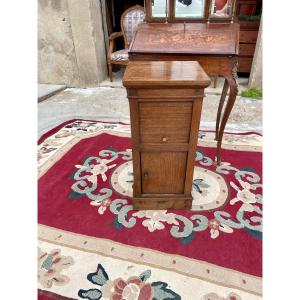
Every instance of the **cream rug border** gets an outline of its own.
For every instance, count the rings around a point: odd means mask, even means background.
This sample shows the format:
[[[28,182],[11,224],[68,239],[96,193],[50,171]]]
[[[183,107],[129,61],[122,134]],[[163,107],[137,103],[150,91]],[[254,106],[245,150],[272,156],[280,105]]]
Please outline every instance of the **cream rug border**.
[[[256,295],[262,296],[262,278],[218,266],[210,263],[173,254],[168,254],[155,250],[127,245],[107,239],[97,238],[70,232],[39,224],[38,227],[38,236],[40,240],[67,247],[83,251],[102,255],[149,266],[175,272],[183,275],[195,278],[226,287],[236,289]]]

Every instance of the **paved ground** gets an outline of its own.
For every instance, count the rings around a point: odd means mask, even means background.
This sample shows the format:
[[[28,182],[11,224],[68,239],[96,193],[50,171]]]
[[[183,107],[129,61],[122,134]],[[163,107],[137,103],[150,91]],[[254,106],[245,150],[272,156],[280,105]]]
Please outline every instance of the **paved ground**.
[[[101,86],[96,88],[81,89],[75,88],[68,88],[38,104],[38,130],[39,136],[51,128],[64,121],[74,118],[80,118],[100,120],[122,121],[129,122],[129,108],[125,90],[121,83],[122,71],[114,74],[114,81],[112,85],[109,81],[102,82]],[[245,98],[238,96],[226,128],[228,130],[262,131],[262,101]],[[210,129],[214,129],[216,116],[223,81],[221,78],[217,88],[211,88],[206,89],[206,96],[204,100],[201,122],[201,128]],[[246,89],[247,79],[239,79],[240,86],[240,90]]]

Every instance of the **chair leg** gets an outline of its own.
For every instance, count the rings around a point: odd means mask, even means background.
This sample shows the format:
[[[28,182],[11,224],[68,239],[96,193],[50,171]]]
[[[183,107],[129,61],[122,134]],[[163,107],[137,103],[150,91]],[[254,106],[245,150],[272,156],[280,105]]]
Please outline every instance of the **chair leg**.
[[[112,81],[112,65],[110,62],[108,65],[109,76],[111,83]]]
[[[218,84],[218,76],[214,76],[214,82],[213,87],[216,88]]]

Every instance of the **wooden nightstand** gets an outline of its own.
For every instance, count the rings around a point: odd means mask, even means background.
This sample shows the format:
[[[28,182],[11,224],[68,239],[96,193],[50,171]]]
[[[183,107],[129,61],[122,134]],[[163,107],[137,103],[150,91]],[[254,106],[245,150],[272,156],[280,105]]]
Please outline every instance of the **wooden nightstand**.
[[[210,80],[197,61],[133,61],[128,64],[124,77],[123,83],[126,88],[130,106],[134,180],[133,193],[133,201],[134,209],[191,209],[192,199],[191,192],[196,149],[204,89],[210,84]]]

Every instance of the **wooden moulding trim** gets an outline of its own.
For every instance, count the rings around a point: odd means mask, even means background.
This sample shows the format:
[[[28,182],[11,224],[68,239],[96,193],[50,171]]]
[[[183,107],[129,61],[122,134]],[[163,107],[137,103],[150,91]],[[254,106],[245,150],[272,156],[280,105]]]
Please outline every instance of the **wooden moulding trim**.
[[[144,200],[148,198],[155,198],[156,200],[162,198],[162,194],[141,194],[141,197],[137,198],[134,199],[139,200]],[[178,199],[179,198],[191,200],[193,199],[192,196],[189,196],[181,194],[164,194],[165,198],[166,197],[172,198],[170,197],[176,198],[176,202]]]
[[[183,96],[162,96],[159,98],[153,98],[153,96],[151,96],[147,97],[146,95],[140,96],[130,96],[129,94],[129,100],[137,100],[140,102],[144,101],[153,102],[161,101],[162,98],[165,101],[170,101],[183,102],[192,101],[200,97],[204,97],[204,94],[199,94],[195,96],[188,96],[188,98],[183,98]]]
[[[141,198],[133,197],[133,209],[142,210],[166,210],[170,209],[185,210],[190,210],[192,206],[192,198],[190,197],[173,197],[165,198],[160,195],[160,198],[152,197],[145,198]],[[151,206],[150,208],[149,202],[151,202]]]
[[[144,94],[146,89],[147,90],[152,93],[159,92],[161,95],[161,90],[163,89],[165,93],[167,89],[168,90],[168,94],[164,95],[170,97],[170,92],[172,96],[172,93],[175,89],[176,91],[176,95],[178,95],[178,91],[182,93],[182,95],[187,97],[192,96],[200,95],[203,91],[200,87],[198,88],[189,88],[189,89],[182,87],[175,86],[170,88],[171,87],[165,87],[167,88],[162,87],[156,88],[157,89],[150,87],[145,87],[141,89],[140,87],[138,88],[136,88],[132,87],[126,90],[129,92],[134,96],[134,95],[138,95],[138,91],[142,91]],[[148,97],[148,93],[144,95]]]
[[[166,81],[162,82],[154,81],[147,82],[143,81],[139,82],[139,81],[130,82],[126,81],[123,80],[123,83],[124,87],[129,88],[142,88],[149,89],[149,87],[154,88],[162,88],[169,89],[167,88],[182,89],[183,89],[205,88],[209,86],[211,81],[209,80],[204,80],[200,82],[191,83],[190,79],[187,81],[183,80],[173,81]]]
[[[204,58],[204,57],[221,58],[227,58],[233,56],[239,57],[238,56],[238,49],[239,43],[237,43],[235,47],[235,52],[234,52],[206,53],[204,52],[200,54],[199,53],[179,52],[170,52],[164,51],[162,54],[162,51],[156,51],[146,52],[141,50],[141,51],[136,50],[128,52],[129,56],[129,61],[152,61],[177,60],[183,61],[200,60]],[[152,56],[155,55],[155,58]]]
[[[146,265],[155,268],[162,269],[193,278],[201,280],[225,287],[236,289],[252,294],[261,296],[262,292],[262,278],[256,276],[240,272],[203,261],[174,254],[165,253],[160,251],[146,248],[127,245],[111,240],[107,239],[92,237],[85,235],[74,233],[44,225],[38,224],[38,234],[39,240],[58,245],[90,253],[95,253],[106,257],[110,257],[129,262]]]
[[[182,100],[186,101],[186,99],[190,101],[192,101],[196,98],[201,98],[205,95],[203,89],[198,88],[188,89],[179,88],[173,87],[175,88],[156,88],[158,89],[141,88],[137,89],[133,88],[127,89],[127,94],[129,98],[138,99],[147,99],[147,101],[158,101],[158,99],[177,99],[178,101]],[[151,93],[152,96],[150,96],[150,91]]]
[[[133,145],[137,151],[160,151],[165,151],[170,152],[168,151],[181,152],[185,152],[189,151],[189,144],[177,144],[173,143],[159,144],[152,144],[146,143],[148,144],[143,144]]]
[[[130,99],[134,100],[143,101],[156,102],[162,100],[160,99],[164,99],[166,101],[187,102],[185,101],[194,101],[194,99],[202,98],[204,97],[204,93],[202,92],[201,94],[200,92],[195,95],[181,95],[175,96],[177,95],[165,96],[162,95],[158,97],[160,98],[155,98],[152,96],[147,96],[146,94],[148,90],[149,89],[144,89],[145,92],[142,92],[140,88],[139,91],[139,95],[131,95],[130,91],[128,94],[129,101]],[[184,89],[181,90],[184,91]]]
[[[167,56],[171,56],[171,58],[173,57],[173,60],[184,60],[188,61],[193,60],[197,60],[197,56],[198,57],[206,56],[219,57],[238,56],[238,52],[237,50],[239,43],[236,43],[235,50],[235,52],[222,52],[214,53],[210,52],[196,53],[187,51],[183,52],[179,50],[168,51],[164,50],[153,50],[148,52],[143,50],[129,50],[128,55],[129,53],[129,60],[143,60],[147,61],[148,60],[153,61],[166,60]],[[159,59],[159,57],[147,59],[147,56],[153,55],[151,54],[161,55],[163,59]],[[177,58],[174,58],[175,54]]]

